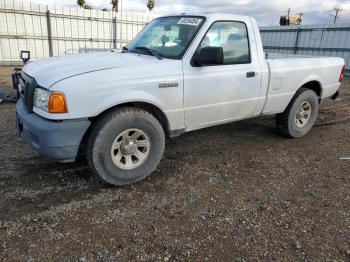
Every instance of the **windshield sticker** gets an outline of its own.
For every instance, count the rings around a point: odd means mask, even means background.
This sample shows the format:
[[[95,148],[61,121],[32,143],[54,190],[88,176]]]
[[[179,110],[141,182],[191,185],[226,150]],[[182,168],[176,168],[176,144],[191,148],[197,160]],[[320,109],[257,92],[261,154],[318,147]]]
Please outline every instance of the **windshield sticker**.
[[[199,26],[202,21],[202,19],[198,18],[192,18],[189,17],[185,18],[181,18],[178,22],[177,24],[182,25],[188,25],[195,26]]]

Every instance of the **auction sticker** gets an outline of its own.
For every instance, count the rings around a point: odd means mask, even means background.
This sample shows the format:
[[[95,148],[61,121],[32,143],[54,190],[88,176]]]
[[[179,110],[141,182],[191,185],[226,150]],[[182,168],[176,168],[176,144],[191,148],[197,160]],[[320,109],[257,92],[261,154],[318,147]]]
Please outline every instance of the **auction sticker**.
[[[188,17],[184,18],[181,18],[178,22],[177,24],[184,25],[199,26],[202,21],[202,19],[200,18],[195,18]]]

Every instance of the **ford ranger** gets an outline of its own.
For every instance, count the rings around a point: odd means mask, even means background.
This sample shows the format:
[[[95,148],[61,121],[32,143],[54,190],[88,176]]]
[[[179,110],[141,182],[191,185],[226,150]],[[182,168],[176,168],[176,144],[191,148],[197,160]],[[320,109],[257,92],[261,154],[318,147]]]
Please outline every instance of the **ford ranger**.
[[[21,72],[14,75],[14,84],[20,95],[16,108],[18,132],[25,142],[42,154],[62,162],[74,162],[81,153],[85,153],[90,166],[99,179],[114,185],[129,184],[144,179],[154,171],[162,158],[165,146],[165,139],[177,136],[190,131],[263,115],[276,115],[276,125],[284,136],[299,138],[309,133],[317,118],[320,102],[328,98],[336,98],[345,69],[343,58],[277,57],[268,57],[264,52],[258,26],[254,18],[227,14],[185,15],[160,17],[149,23],[132,42],[122,49],[104,53],[80,54],[49,58],[26,65]]]

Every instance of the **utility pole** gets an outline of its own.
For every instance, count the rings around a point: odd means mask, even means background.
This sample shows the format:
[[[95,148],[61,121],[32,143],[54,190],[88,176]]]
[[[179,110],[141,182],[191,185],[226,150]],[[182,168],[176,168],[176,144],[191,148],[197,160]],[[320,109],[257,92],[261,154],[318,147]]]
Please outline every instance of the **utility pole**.
[[[287,12],[287,16],[283,15],[280,18],[280,25],[283,26],[289,26],[290,24],[290,17],[291,9],[289,8]]]
[[[301,25],[304,15],[304,13],[302,12],[296,14],[299,15],[299,20]]]
[[[331,13],[331,17],[334,17],[334,23],[335,25],[339,17],[339,14],[344,10],[340,8],[334,8],[334,10],[332,10],[336,13],[334,15],[332,14]]]
[[[304,15],[304,13],[303,12],[297,13],[297,16],[298,14],[301,21]]]
[[[290,20],[290,16],[291,8],[288,9],[288,13],[287,18],[289,22]]]

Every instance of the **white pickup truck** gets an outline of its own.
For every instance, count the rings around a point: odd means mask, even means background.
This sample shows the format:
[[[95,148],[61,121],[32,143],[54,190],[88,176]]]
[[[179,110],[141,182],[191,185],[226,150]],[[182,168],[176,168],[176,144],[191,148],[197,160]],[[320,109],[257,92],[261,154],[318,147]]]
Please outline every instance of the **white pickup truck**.
[[[116,185],[124,185],[144,179],[154,171],[162,158],[165,146],[165,139],[190,131],[263,115],[277,115],[277,126],[284,135],[295,138],[304,136],[310,131],[316,120],[321,99],[337,97],[345,68],[343,58],[317,58],[285,57],[269,60],[264,53],[258,26],[254,18],[226,14],[165,16],[155,19],[125,48],[104,53],[69,55],[41,60],[25,66],[20,74],[14,74],[14,83],[21,97],[17,104],[17,121],[19,134],[36,151],[62,162],[74,162],[80,152],[84,152],[93,171],[103,181]]]

